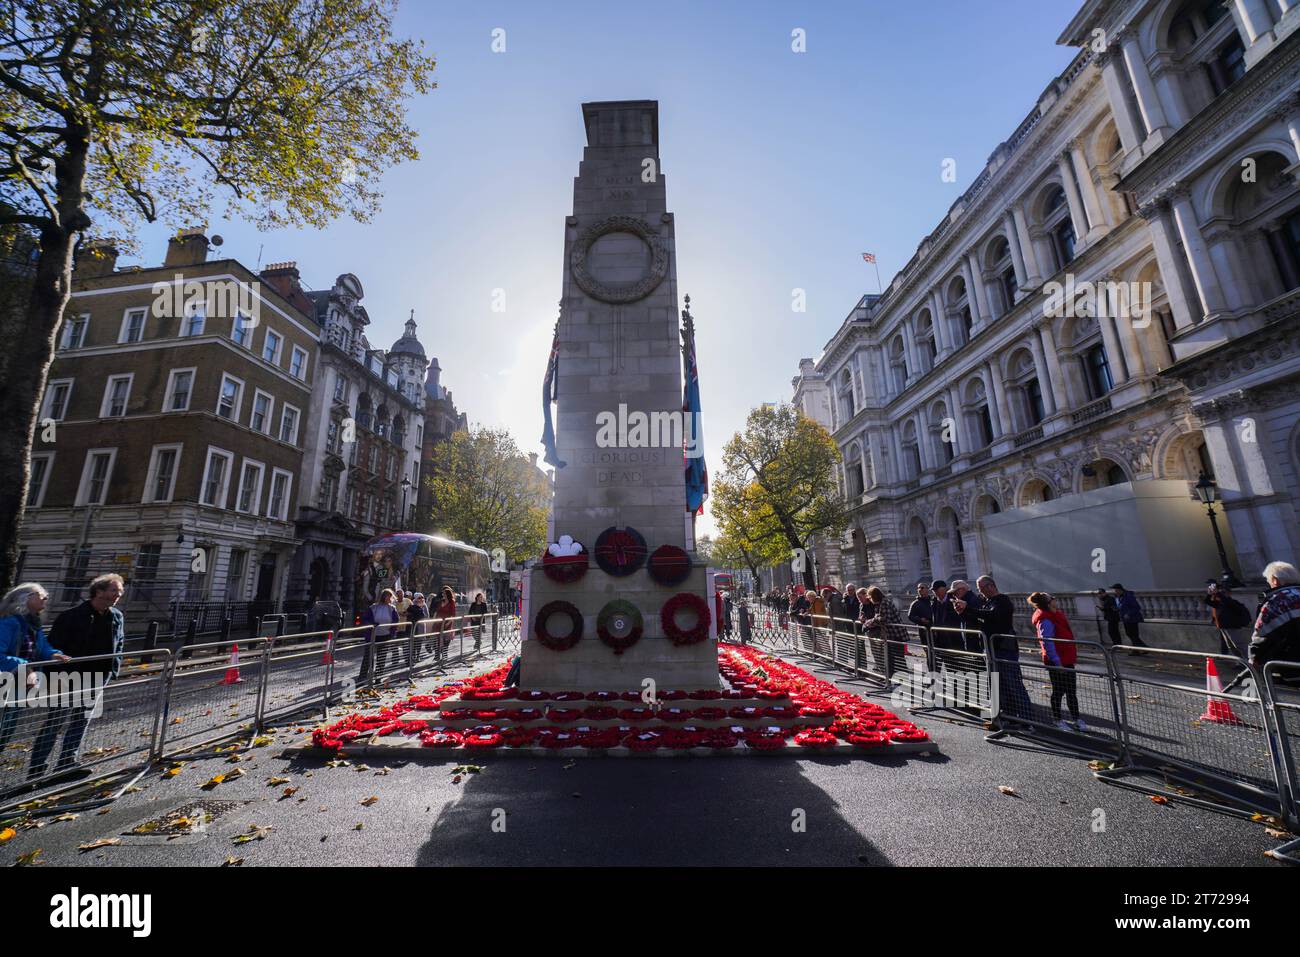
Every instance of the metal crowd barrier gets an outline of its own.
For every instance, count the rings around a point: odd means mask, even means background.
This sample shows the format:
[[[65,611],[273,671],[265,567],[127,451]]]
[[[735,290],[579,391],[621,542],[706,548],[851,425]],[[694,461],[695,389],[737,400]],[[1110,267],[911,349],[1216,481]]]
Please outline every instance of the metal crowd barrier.
[[[75,767],[93,769],[100,777],[147,768],[154,758],[173,660],[170,650],[161,649],[139,653],[154,665],[150,672],[97,684],[90,672],[110,665],[112,655],[79,658],[66,662],[32,662],[14,672],[6,672],[0,707],[0,797],[43,784]],[[40,675],[40,685],[28,686],[27,676]]]
[[[1300,834],[1300,715],[1300,699],[1295,690],[1283,687],[1277,679],[1284,677],[1294,681],[1300,679],[1300,663],[1275,661],[1267,663],[1262,670],[1264,698],[1272,705],[1274,724],[1271,731],[1281,769],[1282,799],[1282,820],[1293,834]],[[1267,852],[1272,857],[1292,863],[1300,863],[1300,837],[1297,837]]]
[[[215,743],[263,729],[271,722],[316,710],[327,718],[331,704],[350,699],[355,690],[394,679],[410,678],[424,668],[443,668],[506,649],[519,638],[510,616],[469,615],[421,622],[425,634],[407,622],[378,627],[393,636],[373,641],[373,626],[184,645],[186,657],[178,658],[174,648],[143,649],[126,654],[119,677],[96,687],[77,677],[51,684],[56,674],[80,674],[76,666],[97,666],[113,658],[108,655],[28,664],[16,672],[6,672],[0,690],[0,801],[20,793],[40,794],[65,782],[68,770],[89,769],[94,781],[139,769],[140,774],[158,760],[196,752]],[[43,683],[28,690],[28,675],[41,674]]]

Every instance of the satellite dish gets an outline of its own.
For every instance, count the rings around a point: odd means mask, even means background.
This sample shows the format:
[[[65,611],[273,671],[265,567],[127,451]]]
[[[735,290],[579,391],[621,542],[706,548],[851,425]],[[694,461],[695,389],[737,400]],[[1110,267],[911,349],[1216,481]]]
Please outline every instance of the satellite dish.
[[[223,237],[218,234],[211,237],[211,244],[215,246],[220,247],[224,243]]]

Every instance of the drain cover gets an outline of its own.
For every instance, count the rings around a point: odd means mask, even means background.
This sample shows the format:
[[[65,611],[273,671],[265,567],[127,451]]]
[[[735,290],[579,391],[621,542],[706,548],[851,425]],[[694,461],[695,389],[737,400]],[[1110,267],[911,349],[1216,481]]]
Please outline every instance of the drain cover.
[[[169,811],[139,822],[121,833],[124,842],[159,843],[189,843],[203,839],[211,825],[224,816],[254,802],[201,799],[197,799],[180,804]]]

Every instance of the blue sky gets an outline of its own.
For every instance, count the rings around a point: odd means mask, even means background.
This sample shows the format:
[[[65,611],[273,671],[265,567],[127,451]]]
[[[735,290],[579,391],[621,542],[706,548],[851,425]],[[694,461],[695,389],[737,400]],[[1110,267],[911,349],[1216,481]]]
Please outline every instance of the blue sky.
[[[751,406],[787,398],[800,356],[816,356],[862,293],[876,291],[876,275],[860,253],[875,251],[885,285],[1076,52],[1054,44],[1079,0],[781,3],[456,2],[404,0],[398,32],[420,38],[438,59],[436,91],[411,103],[410,122],[420,133],[421,160],[386,173],[384,210],[368,225],[343,220],[321,232],[261,232],[239,221],[209,224],[227,240],[222,252],[248,264],[296,260],[309,288],[327,288],[341,272],[355,272],[365,287],[372,345],[390,346],[413,307],[426,348],[442,364],[443,381],[472,422],[509,427],[525,450],[537,449],[541,428],[538,395],[561,286],[563,226],[584,141],[579,104],[589,100],[645,98],[660,101],[661,160],[676,224],[679,292],[690,294],[697,323],[705,438],[711,474],[717,474],[721,442],[741,427]],[[141,263],[161,262],[167,230],[143,229]],[[941,163],[955,158],[957,183],[941,182]],[[806,290],[807,312],[791,311],[794,288]],[[791,32],[805,30],[806,53],[793,53]],[[505,53],[490,49],[495,28],[505,29]],[[505,312],[491,311],[495,289],[505,290]]]

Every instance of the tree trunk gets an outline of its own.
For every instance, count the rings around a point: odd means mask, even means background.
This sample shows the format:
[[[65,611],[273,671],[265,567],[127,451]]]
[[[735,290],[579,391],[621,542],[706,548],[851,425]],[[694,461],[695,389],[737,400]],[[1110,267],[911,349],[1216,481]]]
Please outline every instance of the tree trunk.
[[[0,396],[0,477],[0,594],[13,586],[19,552],[19,540],[30,475],[30,460],[40,405],[61,319],[70,296],[73,252],[76,236],[90,225],[82,203],[89,139],[85,127],[69,132],[66,152],[56,164],[59,223],[48,223],[40,232],[40,251],[26,311],[12,310],[0,314],[0,340],[9,344],[8,370]],[[63,470],[79,465],[63,455],[57,466]]]

